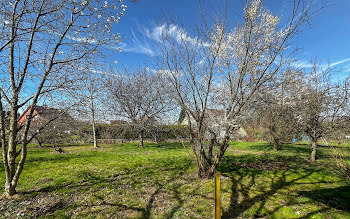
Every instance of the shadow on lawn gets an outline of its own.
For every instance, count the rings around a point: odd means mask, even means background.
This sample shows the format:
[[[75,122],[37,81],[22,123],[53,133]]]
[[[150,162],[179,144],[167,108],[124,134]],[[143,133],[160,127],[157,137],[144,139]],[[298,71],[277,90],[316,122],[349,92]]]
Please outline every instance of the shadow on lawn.
[[[333,208],[335,208],[341,210],[345,210],[349,212],[350,212],[350,186],[344,186],[342,187],[326,189],[322,189],[309,191],[302,191],[298,193],[302,195],[309,198],[325,204]]]
[[[174,214],[184,205],[185,200],[181,198],[181,193],[179,190],[179,188],[184,185],[180,183],[176,183],[169,188],[169,184],[179,179],[183,179],[185,177],[181,174],[175,175],[170,178],[164,182],[159,182],[155,183],[156,188],[155,191],[150,194],[147,203],[145,207],[140,207],[117,202],[113,201],[105,201],[104,197],[98,196],[94,196],[100,199],[100,203],[96,204],[85,205],[84,207],[90,208],[98,206],[110,206],[117,207],[118,211],[125,210],[132,210],[138,212],[139,214],[137,218],[142,218],[147,219],[152,218],[152,209],[159,206],[156,205],[155,202],[160,197],[156,197],[162,193],[172,194],[172,198],[177,202],[164,216],[164,218],[173,218]],[[86,215],[87,216],[94,212],[87,212]],[[79,205],[82,206],[84,205]],[[83,216],[85,215],[80,215]]]
[[[287,189],[291,186],[307,184],[332,183],[321,179],[316,182],[305,182],[305,179],[309,177],[314,173],[319,171],[321,171],[313,168],[305,168],[301,171],[297,172],[294,167],[299,163],[304,161],[298,159],[293,161],[287,160],[280,165],[270,165],[269,163],[277,161],[273,159],[269,160],[263,158],[252,163],[253,157],[255,155],[244,155],[240,156],[226,156],[222,165],[217,169],[225,176],[229,178],[232,184],[231,189],[230,205],[227,211],[223,212],[222,218],[233,218],[242,217],[242,214],[253,207],[256,209],[254,217],[265,217],[272,214],[285,206],[290,206],[298,203],[293,201],[295,197],[291,196],[290,200],[281,200],[280,205],[272,210],[268,210],[265,205],[269,200],[272,197],[282,189]],[[315,196],[319,192],[323,192],[328,190],[321,190],[313,192],[302,192],[303,195],[321,202],[328,198],[324,196]],[[350,192],[348,192],[346,197],[337,201],[343,201],[347,200],[347,204],[344,205],[350,206],[349,202]],[[310,216],[329,209],[330,208],[323,208],[317,211],[310,213],[306,216]],[[336,205],[340,206],[340,203],[332,205],[325,203],[332,207]],[[263,185],[261,183],[261,178],[265,179]],[[342,191],[349,189],[348,187],[342,188]],[[266,170],[272,171],[267,174]],[[331,194],[337,194],[341,191],[333,193]],[[237,160],[241,160],[243,162],[237,162]],[[252,195],[252,190],[256,194]],[[265,187],[268,182],[269,186]],[[294,166],[293,169],[289,167]]]
[[[311,148],[307,145],[300,145],[286,144],[282,144],[280,145],[279,146],[279,151],[282,151],[294,153],[303,153],[308,154],[310,151],[311,153]],[[260,151],[267,152],[274,151],[273,146],[272,144],[266,143],[256,143],[249,145],[245,145],[244,148],[249,148],[249,150],[256,151]],[[233,142],[231,147],[234,148],[237,143],[239,147],[239,145],[240,143]]]
[[[273,147],[273,145],[266,143],[255,143],[251,145],[246,145],[243,147],[248,148],[250,149],[248,150],[263,152],[269,152],[280,153],[282,150],[286,155],[288,154],[292,156],[296,156],[294,155],[297,154],[308,159],[310,158],[311,152],[312,151],[311,146],[310,146],[306,144],[280,144],[278,152],[274,152]],[[325,159],[334,158],[333,154],[335,149],[336,151],[337,149],[338,148],[327,147],[317,146],[316,159],[320,160],[321,159]],[[239,144],[240,143],[233,142],[231,147],[235,149],[235,144]],[[350,148],[340,148],[340,149],[348,151]],[[350,156],[347,156],[346,159],[350,159]]]
[[[185,201],[181,196],[179,189],[183,184],[182,179],[189,183],[193,182],[196,178],[189,178],[187,170],[193,166],[191,159],[187,158],[177,159],[159,159],[152,161],[158,166],[140,166],[136,168],[124,169],[123,171],[107,176],[94,171],[84,170],[77,172],[77,177],[82,180],[78,182],[69,182],[53,185],[46,186],[39,189],[22,192],[20,193],[34,197],[39,194],[57,192],[62,189],[71,194],[75,194],[78,197],[88,194],[94,196],[98,201],[87,204],[71,202],[75,207],[87,209],[86,216],[96,213],[90,211],[96,207],[101,207],[105,206],[117,208],[119,213],[122,211],[131,210],[139,213],[142,218],[151,218],[153,208],[160,207],[159,199],[164,194],[173,201],[171,207],[166,213],[165,218],[172,218],[177,211],[182,207]],[[141,206],[119,201],[123,199],[117,193],[113,199],[98,194],[101,188],[108,188],[116,190],[127,190],[126,194],[136,192],[144,195],[136,198],[140,200],[148,200],[145,204]],[[139,191],[136,190],[138,184],[146,185],[146,189],[144,188]],[[159,171],[163,171],[160,176]]]
[[[113,201],[105,200],[104,197],[98,196],[101,202],[95,205],[90,205],[84,206],[90,208],[96,206],[102,206],[104,205],[117,207],[119,210],[132,210],[140,213],[140,218],[152,218],[152,209],[158,207],[155,201],[160,201],[158,196],[162,194],[166,194],[170,195],[172,199],[176,201],[176,203],[168,212],[165,216],[165,218],[172,218],[177,211],[179,209],[184,205],[185,200],[181,198],[181,193],[179,190],[179,188],[184,185],[176,180],[186,180],[187,182],[191,182],[185,172],[192,165],[190,160],[187,160],[187,162],[180,162],[185,165],[183,165],[174,169],[174,161],[157,160],[156,163],[162,163],[163,171],[168,171],[173,174],[170,175],[167,180],[158,179],[154,180],[148,181],[154,191],[148,195],[148,199],[147,203],[144,207],[140,207],[117,202]],[[120,182],[119,186],[130,186],[130,188],[134,188],[136,183],[144,183],[142,176],[138,175],[138,172],[142,172],[142,174],[151,175],[157,170],[150,171],[144,170],[146,171],[139,170],[136,174],[134,170],[130,170],[120,175],[116,175],[106,179],[95,175],[90,172],[84,172],[83,174],[87,175],[93,183],[99,184],[110,183],[112,181],[116,183]],[[128,180],[129,185],[124,184],[126,179]],[[90,214],[91,212],[87,213]]]

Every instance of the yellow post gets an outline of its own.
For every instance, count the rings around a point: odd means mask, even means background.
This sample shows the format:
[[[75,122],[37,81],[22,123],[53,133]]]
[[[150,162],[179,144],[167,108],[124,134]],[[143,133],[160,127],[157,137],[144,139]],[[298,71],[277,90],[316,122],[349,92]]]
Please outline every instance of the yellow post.
[[[215,174],[214,179],[215,177],[215,219],[221,219],[221,209],[220,192],[220,172],[216,171]]]

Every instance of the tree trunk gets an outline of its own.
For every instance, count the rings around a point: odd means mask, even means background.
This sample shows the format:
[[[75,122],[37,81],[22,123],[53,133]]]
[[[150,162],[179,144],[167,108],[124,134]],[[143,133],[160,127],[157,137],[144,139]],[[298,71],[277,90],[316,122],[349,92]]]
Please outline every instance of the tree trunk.
[[[317,160],[316,159],[316,145],[317,147],[316,141],[312,141],[311,146],[312,149],[311,156],[310,160],[313,161]]]
[[[92,122],[93,134],[93,138],[94,148],[99,148],[98,144],[97,143],[96,130],[96,126],[94,121]]]
[[[274,137],[273,141],[274,151],[278,151],[279,147],[279,143],[278,139],[275,139]]]
[[[212,166],[212,164],[206,155],[204,148],[201,148],[197,163],[197,169],[198,167],[197,174],[199,178],[210,178],[213,176],[214,172]]]
[[[154,142],[157,143],[158,143],[158,132],[157,130],[154,134]]]
[[[209,179],[213,177],[214,175],[215,168],[211,168],[211,166],[206,167],[208,168],[202,167],[198,167],[198,169],[197,174],[199,178],[207,178]]]
[[[38,142],[36,143],[38,143],[39,147],[42,147],[42,142],[37,138],[34,139]]]
[[[10,197],[16,194],[16,189],[15,189],[16,187],[11,185],[11,183],[6,182],[5,185],[5,195],[8,197]]]
[[[144,148],[144,130],[141,130],[139,134],[139,138],[140,142],[139,143],[139,147]]]
[[[17,93],[13,92],[14,97],[11,103],[8,140],[5,145],[5,138],[6,138],[4,130],[4,123],[3,108],[0,102],[0,109],[2,114],[1,123],[1,135],[3,147],[2,153],[3,155],[3,161],[5,172],[5,196],[13,196],[16,192],[16,188],[18,181],[20,175],[23,169],[27,154],[27,143],[26,139],[29,128],[30,123],[27,121],[24,133],[22,140],[22,146],[20,152],[21,153],[17,152],[18,129],[17,114],[18,110],[17,101],[18,103]],[[15,159],[21,154],[19,161]],[[30,118],[27,119],[30,120]]]
[[[217,165],[220,163],[229,145],[228,144],[230,137],[229,135],[225,135],[225,137],[220,143],[216,143],[216,136],[212,137],[209,142],[209,145],[205,146],[205,139],[201,138],[198,132],[198,139],[191,138],[191,141],[190,141],[193,153],[194,153],[197,167],[197,174],[199,178],[209,178],[207,179],[213,178]],[[214,143],[218,150],[213,155],[213,151]],[[228,127],[226,133],[231,133]]]
[[[91,116],[91,120],[93,132],[93,140],[94,148],[98,148],[99,146],[97,144],[96,131],[95,114],[94,101],[92,93],[90,95],[90,102],[91,106],[90,104]]]

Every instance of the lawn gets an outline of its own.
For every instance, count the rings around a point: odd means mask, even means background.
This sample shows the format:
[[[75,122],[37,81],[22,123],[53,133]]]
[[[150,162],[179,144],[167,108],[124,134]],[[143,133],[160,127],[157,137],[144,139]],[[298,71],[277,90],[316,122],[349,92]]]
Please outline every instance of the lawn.
[[[0,198],[0,217],[7,218],[51,217],[62,218],[213,218],[214,210],[214,180],[196,178],[196,169],[191,159],[190,148],[178,143],[147,144],[144,149],[138,147],[138,143],[126,143],[124,144],[106,145],[94,150],[91,145],[64,147],[65,153],[60,154],[52,148],[30,148],[27,162],[21,176],[18,188],[19,194],[11,200]],[[313,164],[308,162],[309,147],[301,145],[283,145],[280,151],[274,152],[269,144],[261,143],[253,143],[233,142],[226,154],[224,161],[218,169],[222,172],[221,181],[223,218],[252,218],[256,217],[275,218],[350,218],[350,187],[336,174],[331,157],[332,149],[324,148],[318,150],[318,160]],[[1,164],[0,193],[3,193],[4,170]]]

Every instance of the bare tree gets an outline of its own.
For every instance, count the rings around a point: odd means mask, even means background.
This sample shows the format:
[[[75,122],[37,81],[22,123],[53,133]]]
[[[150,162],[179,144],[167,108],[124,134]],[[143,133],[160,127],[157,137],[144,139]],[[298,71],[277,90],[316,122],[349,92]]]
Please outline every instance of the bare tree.
[[[231,30],[223,22],[218,22],[211,26],[204,22],[199,29],[197,36],[192,37],[183,29],[173,25],[163,25],[161,34],[156,41],[162,53],[162,57],[158,60],[163,71],[168,77],[177,101],[186,112],[188,118],[191,135],[190,142],[198,170],[198,177],[211,177],[229,145],[230,136],[237,126],[236,121],[242,110],[256,92],[260,90],[264,84],[272,80],[284,67],[295,50],[289,48],[289,42],[300,29],[302,24],[307,21],[314,12],[312,8],[312,3],[306,5],[296,0],[289,22],[279,29],[280,18],[262,7],[261,0],[247,1],[244,10],[244,22]]]
[[[140,67],[132,71],[124,70],[110,79],[107,83],[107,88],[109,92],[110,98],[107,103],[113,110],[116,116],[127,119],[139,133],[140,141],[140,147],[144,147],[143,140],[144,142],[144,135],[146,130],[151,128],[156,125],[161,115],[173,108],[173,104],[169,96],[168,87],[161,78],[147,67]]]
[[[256,125],[258,125],[265,133],[273,144],[275,152],[277,151],[281,142],[291,141],[300,130],[297,117],[297,113],[299,110],[299,90],[303,83],[303,76],[301,71],[289,69],[283,72],[271,83],[266,84],[261,92],[254,96],[254,100],[250,107],[254,109],[252,114]]]
[[[87,57],[100,54],[103,44],[113,48],[120,39],[119,35],[111,33],[112,24],[118,21],[123,14],[126,6],[119,1],[118,5],[99,0],[68,1],[34,0],[27,1],[17,0],[10,1],[2,0],[0,4],[1,29],[0,34],[0,63],[2,71],[0,78],[0,104],[1,120],[0,131],[3,148],[3,162],[6,176],[5,185],[5,193],[9,196],[15,195],[17,183],[22,171],[27,155],[27,144],[31,140],[28,134],[32,119],[33,109],[31,109],[26,123],[20,126],[17,122],[19,110],[25,106],[36,106],[45,94],[55,91],[60,91],[71,85],[72,65]],[[10,112],[9,126],[5,126],[5,113],[6,107]],[[17,140],[21,143],[20,150],[18,150]]]
[[[303,131],[311,138],[311,148],[312,148],[310,160],[315,162],[317,144],[318,140],[323,137],[342,126],[343,120],[347,118],[347,102],[349,97],[348,84],[347,80],[342,85],[332,82],[331,75],[331,69],[328,67],[320,67],[315,60],[312,68],[306,76],[304,88],[301,92],[302,95],[299,104],[303,106],[300,111],[299,118]]]
[[[103,67],[94,62],[87,60],[86,62],[82,62],[80,66],[76,66],[78,74],[75,81],[75,87],[72,93],[72,98],[76,100],[79,104],[74,107],[74,111],[78,113],[80,118],[81,119],[90,121],[92,127],[92,131],[94,148],[98,148],[96,132],[96,117],[106,108],[103,106],[103,102],[104,96],[106,91],[104,86],[104,82],[108,76],[106,73],[108,71],[102,71]],[[98,66],[98,70],[96,70]]]

